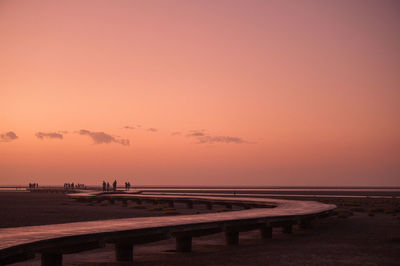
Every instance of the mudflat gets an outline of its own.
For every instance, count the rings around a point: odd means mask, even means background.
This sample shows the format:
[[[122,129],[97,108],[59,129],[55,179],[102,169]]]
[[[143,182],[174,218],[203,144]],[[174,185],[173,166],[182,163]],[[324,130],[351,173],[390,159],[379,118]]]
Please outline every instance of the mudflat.
[[[63,193],[42,193],[20,192],[0,192],[0,228],[40,225],[75,222],[124,218],[143,217],[183,214],[189,214],[204,213],[223,210],[223,206],[217,206],[210,211],[204,206],[198,206],[193,209],[188,209],[185,204],[175,204],[175,208],[172,210],[166,206],[148,204],[144,204],[140,206],[132,203],[125,207],[119,202],[112,204],[106,201],[99,203],[83,203],[70,199]]]
[[[172,239],[134,247],[134,262],[121,264],[115,262],[113,245],[108,245],[102,249],[67,255],[64,256],[64,265],[399,265],[400,259],[400,204],[399,199],[380,199],[362,198],[358,199],[340,198],[324,198],[319,200],[335,204],[339,207],[335,216],[317,221],[313,229],[306,230],[295,227],[293,234],[284,234],[280,228],[274,228],[273,239],[260,240],[259,231],[240,233],[240,246],[225,246],[224,234],[216,234],[193,239],[193,252],[184,254],[174,252],[176,242]],[[112,205],[105,202],[97,204],[80,203],[69,199],[63,194],[43,193],[1,192],[0,197],[0,227],[10,227],[117,218],[169,215],[162,206],[154,206],[150,204],[139,207],[135,205],[124,207],[119,204]],[[184,214],[208,212],[200,205],[194,205],[194,209],[188,209],[183,205],[176,204],[176,212]],[[14,265],[40,265],[40,256],[33,260]]]

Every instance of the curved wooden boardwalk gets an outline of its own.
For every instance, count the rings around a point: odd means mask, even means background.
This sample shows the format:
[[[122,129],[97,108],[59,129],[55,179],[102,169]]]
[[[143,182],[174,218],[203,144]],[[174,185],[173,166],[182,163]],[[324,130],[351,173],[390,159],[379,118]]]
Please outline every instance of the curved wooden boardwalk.
[[[293,225],[298,224],[303,228],[310,227],[313,220],[328,216],[336,206],[310,201],[296,201],[260,198],[193,196],[121,194],[76,193],[69,196],[81,201],[97,201],[108,200],[112,203],[117,200],[127,203],[127,201],[135,201],[139,203],[143,201],[150,201],[154,203],[165,202],[173,206],[174,202],[185,202],[190,209],[195,204],[206,204],[208,208],[220,203],[230,209],[234,205],[244,206],[244,210],[202,214],[136,218],[131,218],[59,224],[0,229],[0,265],[26,260],[34,257],[34,253],[41,253],[42,259],[42,265],[62,265],[62,255],[102,247],[107,243],[115,243],[116,261],[131,261],[133,257],[133,245],[157,241],[175,237],[177,251],[188,252],[192,250],[192,238],[224,231],[227,244],[239,244],[239,232],[244,231],[259,229],[263,238],[272,238],[272,227],[283,227],[285,233],[291,233]]]

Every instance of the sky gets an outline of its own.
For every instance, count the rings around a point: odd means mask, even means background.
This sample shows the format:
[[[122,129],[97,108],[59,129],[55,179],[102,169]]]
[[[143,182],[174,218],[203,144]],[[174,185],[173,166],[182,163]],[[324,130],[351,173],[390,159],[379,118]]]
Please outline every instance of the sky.
[[[65,182],[100,184],[103,180],[123,182],[130,181],[132,185],[269,186],[400,186],[400,1],[339,0],[335,1],[150,1],[39,1],[1,0],[0,6],[0,185],[13,185],[37,182],[41,185],[61,185]]]

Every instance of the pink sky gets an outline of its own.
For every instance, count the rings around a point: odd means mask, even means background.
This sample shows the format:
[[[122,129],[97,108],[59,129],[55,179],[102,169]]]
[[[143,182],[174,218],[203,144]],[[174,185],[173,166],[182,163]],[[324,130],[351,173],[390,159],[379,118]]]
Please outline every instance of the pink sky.
[[[287,185],[332,185],[336,186],[357,185],[400,185],[400,5],[398,1],[66,1],[12,1],[2,0],[0,8],[0,185],[34,182],[53,185],[71,181],[97,185],[104,179],[143,185]]]

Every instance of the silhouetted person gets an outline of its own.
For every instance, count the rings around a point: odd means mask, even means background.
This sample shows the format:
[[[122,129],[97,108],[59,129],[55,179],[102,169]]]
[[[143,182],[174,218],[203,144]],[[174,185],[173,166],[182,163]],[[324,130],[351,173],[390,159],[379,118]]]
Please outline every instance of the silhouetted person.
[[[104,180],[102,184],[103,190],[104,191],[106,191],[106,183]]]
[[[109,182],[107,182],[106,187],[106,191],[109,191],[110,190],[110,186]]]
[[[114,180],[113,185],[113,190],[116,191],[117,186],[117,182],[118,181]]]

